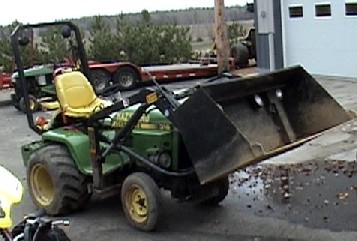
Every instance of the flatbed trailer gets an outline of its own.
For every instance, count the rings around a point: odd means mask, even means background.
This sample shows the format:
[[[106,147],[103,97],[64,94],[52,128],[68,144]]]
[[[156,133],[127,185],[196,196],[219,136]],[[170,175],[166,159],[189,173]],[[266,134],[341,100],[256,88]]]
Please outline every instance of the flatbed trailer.
[[[168,80],[175,80],[187,78],[203,78],[212,76],[217,75],[217,64],[210,64],[206,65],[198,64],[174,64],[172,65],[157,66],[143,67],[141,68],[142,72],[142,82],[149,81],[153,79],[161,81]]]
[[[5,73],[0,73],[0,89],[8,88],[12,86],[11,78],[11,74]]]
[[[151,82],[149,81],[155,80],[159,82],[172,81],[176,81],[195,78],[208,78],[217,75],[218,69],[218,65],[214,63],[185,63],[181,64],[159,65],[141,67],[129,62],[103,63],[93,62],[89,61],[89,68],[94,81],[103,81],[105,78],[105,85],[115,84],[119,85],[120,89],[123,90],[131,89],[141,84]],[[235,68],[231,65],[230,69],[232,70]]]

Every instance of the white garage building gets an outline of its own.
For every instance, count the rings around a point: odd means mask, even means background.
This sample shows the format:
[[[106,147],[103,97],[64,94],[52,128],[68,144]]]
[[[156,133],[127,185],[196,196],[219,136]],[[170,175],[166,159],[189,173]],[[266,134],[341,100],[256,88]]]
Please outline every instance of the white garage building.
[[[286,67],[300,64],[312,74],[318,74],[336,76],[357,77],[357,0],[272,0],[274,17],[272,33],[263,29],[266,19],[265,14],[261,12],[267,9],[269,16],[270,9],[265,2],[270,0],[255,0],[257,17],[256,22],[258,29],[258,41],[257,45],[258,61],[258,67],[269,68],[271,60],[269,60],[269,41],[268,34],[273,35],[275,63],[276,68]]]

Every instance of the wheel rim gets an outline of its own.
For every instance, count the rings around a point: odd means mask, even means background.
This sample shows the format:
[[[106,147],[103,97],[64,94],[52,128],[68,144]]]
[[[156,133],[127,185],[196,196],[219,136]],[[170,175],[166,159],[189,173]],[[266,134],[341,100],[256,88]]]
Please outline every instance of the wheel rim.
[[[95,90],[96,89],[98,91],[102,90],[106,87],[106,83],[105,80],[102,80],[98,78],[96,79],[94,79]]]
[[[142,223],[146,221],[148,216],[148,202],[147,197],[145,193],[139,186],[135,185],[130,188],[127,193],[126,198],[126,206],[129,212],[131,219],[137,223]]]
[[[53,181],[50,174],[49,173],[45,167],[41,164],[36,164],[32,169],[30,175],[30,179],[32,191],[35,199],[43,206],[47,206],[53,201],[54,197],[55,190]]]
[[[119,83],[124,87],[131,87],[134,81],[134,78],[130,73],[126,73],[122,75],[119,78]]]
[[[32,112],[35,108],[35,104],[34,100],[32,100],[30,99],[29,103],[29,107]]]

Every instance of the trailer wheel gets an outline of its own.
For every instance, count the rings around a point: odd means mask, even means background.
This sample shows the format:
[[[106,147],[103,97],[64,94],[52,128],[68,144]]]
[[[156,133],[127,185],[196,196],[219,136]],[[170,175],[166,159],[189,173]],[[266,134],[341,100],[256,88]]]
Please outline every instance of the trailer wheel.
[[[121,90],[126,90],[134,88],[138,81],[139,81],[139,77],[137,73],[134,68],[127,66],[123,66],[125,67],[120,67],[113,77],[113,84],[118,86],[120,89]]]
[[[89,72],[91,72],[92,82],[93,80],[93,86],[95,90],[97,93],[102,91],[107,87],[109,86],[111,79],[110,75],[106,70],[100,69],[93,69]]]
[[[31,112],[34,112],[38,110],[40,105],[39,105],[38,101],[33,95],[29,95],[29,105],[30,103],[29,107]],[[19,110],[23,112],[24,113],[26,113],[26,109],[24,97],[21,97],[20,101],[19,99]]]
[[[125,179],[122,187],[121,194],[121,198],[123,209],[127,218],[132,226],[139,230],[144,231],[150,231],[154,229],[157,223],[161,209],[161,197],[159,189],[157,185],[153,179],[145,173],[138,172],[130,175]]]
[[[85,176],[79,172],[67,149],[63,146],[59,145],[49,145],[35,152],[31,157],[27,166],[27,179],[30,195],[35,205],[45,210],[48,215],[56,215],[65,214],[83,208],[90,198],[90,194],[87,188],[87,181]]]
[[[216,181],[207,185],[213,185],[217,187],[218,188],[218,192],[216,196],[211,197],[201,202],[202,205],[215,206],[222,202],[228,194],[229,186],[229,178],[227,177]]]
[[[247,47],[240,43],[237,44],[231,47],[230,52],[230,56],[235,59],[234,60],[235,66],[239,68],[246,67],[249,65],[249,51]]]

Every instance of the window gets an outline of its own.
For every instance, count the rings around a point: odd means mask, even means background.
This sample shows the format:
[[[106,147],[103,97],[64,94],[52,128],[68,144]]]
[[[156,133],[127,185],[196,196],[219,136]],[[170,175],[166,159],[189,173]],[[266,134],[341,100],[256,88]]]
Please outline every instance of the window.
[[[289,14],[290,18],[299,18],[303,17],[303,7],[301,6],[290,6],[289,9]]]
[[[315,16],[318,17],[327,17],[331,16],[331,5],[329,4],[316,4],[315,7]]]
[[[345,15],[348,16],[357,16],[357,2],[355,3],[346,3],[345,6]]]

